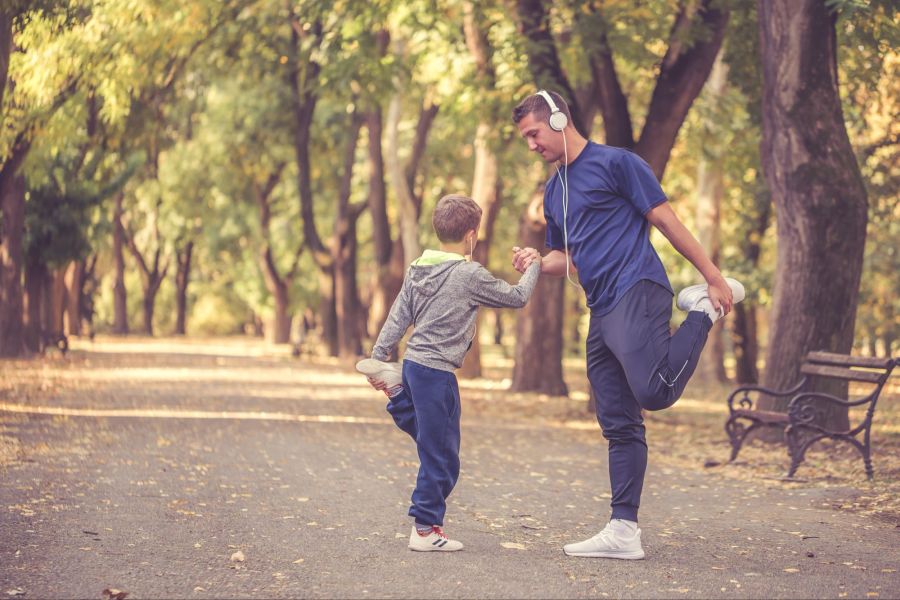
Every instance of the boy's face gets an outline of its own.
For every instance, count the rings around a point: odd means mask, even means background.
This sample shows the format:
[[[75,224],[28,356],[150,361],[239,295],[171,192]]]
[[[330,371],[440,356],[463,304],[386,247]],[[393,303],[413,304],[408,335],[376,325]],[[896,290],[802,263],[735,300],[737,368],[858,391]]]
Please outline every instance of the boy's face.
[[[519,121],[518,126],[520,133],[527,143],[530,150],[539,153],[546,162],[554,162],[562,159],[564,150],[562,134],[551,129],[547,120],[538,118],[534,113],[529,113]]]

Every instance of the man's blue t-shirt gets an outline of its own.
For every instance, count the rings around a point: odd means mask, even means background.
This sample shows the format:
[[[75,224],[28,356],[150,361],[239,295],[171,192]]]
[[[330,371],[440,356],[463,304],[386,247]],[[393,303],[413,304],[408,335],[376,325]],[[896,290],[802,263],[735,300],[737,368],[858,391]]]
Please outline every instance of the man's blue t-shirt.
[[[618,301],[634,284],[644,279],[654,281],[672,292],[664,267],[649,240],[650,223],[644,217],[649,210],[665,201],[666,197],[648,164],[636,154],[624,149],[589,142],[577,158],[567,166],[560,167],[561,178],[555,173],[545,187],[544,212],[547,222],[546,245],[551,249],[564,251],[563,178],[568,181],[568,208],[565,223],[568,235],[568,248],[587,298],[592,314],[601,315],[613,309]]]

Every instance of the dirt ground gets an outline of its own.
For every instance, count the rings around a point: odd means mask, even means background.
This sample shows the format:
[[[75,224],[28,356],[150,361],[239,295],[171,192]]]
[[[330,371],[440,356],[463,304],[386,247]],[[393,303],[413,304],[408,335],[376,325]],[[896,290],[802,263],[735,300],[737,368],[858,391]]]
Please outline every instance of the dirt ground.
[[[895,386],[880,402],[873,438],[875,481],[867,482],[859,455],[847,445],[825,444],[811,453],[793,481],[782,480],[788,462],[784,447],[753,441],[732,464],[724,428],[727,387],[692,387],[672,410],[647,415],[650,461],[641,517],[647,560],[635,563],[568,559],[559,550],[564,543],[593,535],[608,518],[605,444],[588,406],[582,367],[575,358],[568,365],[569,398],[507,392],[510,362],[488,347],[484,379],[463,380],[463,473],[449,504],[447,530],[468,544],[459,557],[415,557],[404,548],[409,526],[405,514],[417,464],[413,444],[388,420],[382,396],[367,387],[348,362],[308,356],[293,359],[288,352],[246,339],[180,340],[127,338],[77,342],[69,355],[0,363],[0,591],[11,597],[101,597],[104,589],[128,590],[130,597],[423,597],[422,582],[436,582],[427,595],[454,597],[899,597],[897,536],[900,531],[900,419]]]

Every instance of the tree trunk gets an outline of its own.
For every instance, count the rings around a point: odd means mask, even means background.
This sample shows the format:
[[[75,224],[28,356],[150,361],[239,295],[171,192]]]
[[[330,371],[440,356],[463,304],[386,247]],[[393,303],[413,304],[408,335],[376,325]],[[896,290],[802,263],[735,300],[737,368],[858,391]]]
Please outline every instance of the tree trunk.
[[[867,196],[842,117],[837,76],[835,14],[820,0],[765,0],[758,3],[763,73],[763,134],[761,152],[763,169],[777,209],[778,257],[765,382],[768,387],[784,388],[798,380],[798,370],[805,353],[816,349],[849,354],[852,348],[867,221]],[[848,426],[847,408],[824,404],[819,419],[838,431]],[[819,388],[844,397],[847,385],[833,382]],[[788,399],[777,399],[760,407],[784,410]]]
[[[541,277],[528,304],[518,312],[516,328],[516,345],[515,360],[510,391],[534,391],[555,395],[567,395],[568,390],[563,378],[562,360],[563,352],[563,315],[565,278]],[[544,243],[546,225],[542,210],[543,186],[539,186],[522,221],[519,237],[526,246],[539,247]]]
[[[356,150],[360,131],[365,117],[354,113],[350,117],[339,192],[337,212],[330,243],[335,312],[337,328],[337,355],[343,357],[356,357],[362,353],[361,336],[361,304],[358,291],[356,267],[357,235],[356,230],[358,217],[368,205],[364,203],[350,204]],[[376,210],[384,215],[385,221],[382,226],[387,228],[386,213],[384,208],[383,183],[380,187],[377,182],[370,189],[369,203],[373,202],[372,193],[381,194],[381,198],[375,198]],[[386,261],[390,259],[389,229],[386,236],[376,250],[383,253]],[[376,128],[380,141],[380,117],[375,128],[370,120],[369,132]]]
[[[114,320],[112,334],[127,335],[129,331],[127,308],[127,292],[125,284],[125,270],[124,251],[125,241],[124,228],[122,222],[124,193],[116,194],[113,221],[113,254],[115,266],[115,273],[113,295],[114,293]]]
[[[277,282],[273,282],[269,290],[272,296],[274,302],[272,319],[265,331],[267,341],[274,344],[285,344],[290,343],[290,334],[292,317],[289,311],[289,296],[287,288],[284,281],[279,279]]]
[[[758,304],[755,298],[751,296],[735,306],[735,318],[732,323],[732,335],[736,365],[736,377],[738,384],[759,383],[758,361],[759,357],[759,337],[757,319]],[[759,183],[757,192],[754,196],[753,224],[739,242],[739,246],[752,271],[758,268],[761,251],[761,243],[769,226],[771,211],[771,198],[762,181],[762,176],[758,174]]]
[[[81,316],[83,312],[82,301],[82,295],[85,264],[84,260],[72,261],[66,270],[66,306],[67,324],[65,331],[68,336],[82,336]]]
[[[36,260],[30,259],[26,261],[24,272],[25,291],[24,304],[24,340],[25,348],[31,352],[40,352],[43,346],[44,314],[44,301],[43,297],[46,292],[48,273],[46,266]]]
[[[25,182],[24,177],[15,173],[23,156],[17,161],[8,160],[0,172],[0,357],[19,357],[25,349],[23,314],[24,303],[22,286],[24,221],[25,209]]]
[[[48,287],[46,297],[46,303],[47,313],[45,321],[45,333],[55,337],[64,336],[64,316],[66,305],[67,295],[67,291],[65,283],[66,268],[60,268],[49,271],[48,280]]]
[[[142,280],[143,296],[142,305],[144,333],[149,336],[154,335],[153,322],[155,307],[155,301],[160,287],[166,276],[168,268],[168,260],[160,267],[160,259],[162,252],[158,232],[156,236],[158,246],[154,253],[152,269],[146,264],[143,256],[137,247],[132,237],[127,237],[128,245],[134,258],[138,265]]]
[[[361,306],[357,284],[357,262],[356,217],[351,215],[346,224],[346,232],[335,240],[334,257],[334,274],[335,308],[338,327],[338,357],[357,357],[362,354],[361,333]]]
[[[319,295],[320,299],[318,315],[321,325],[321,338],[330,356],[339,356],[338,321],[335,299],[335,279],[330,269],[319,271]]]
[[[189,282],[193,248],[194,242],[189,240],[181,250],[176,251],[176,259],[177,263],[176,268],[176,316],[175,335],[186,335],[187,292]]]
[[[680,128],[691,106],[707,80],[723,40],[729,16],[728,10],[717,8],[721,3],[716,0],[703,0],[699,5],[691,2],[683,4],[674,24],[666,54],[663,59],[640,138],[635,146],[635,152],[647,161],[657,177],[661,181]],[[691,47],[684,47],[684,40],[694,38]]]
[[[752,303],[743,302],[735,305],[734,310],[734,324],[733,329],[735,362],[736,360],[736,383],[741,384],[750,384],[759,382],[759,374],[757,366],[758,360],[758,339],[756,306]]]
[[[369,178],[368,208],[372,221],[376,268],[371,278],[372,292],[369,316],[373,335],[377,335],[386,320],[393,299],[399,291],[400,284],[392,268],[392,261],[394,245],[391,235],[387,212],[385,177],[385,163],[382,148],[383,125],[381,107],[379,105],[367,115]]]

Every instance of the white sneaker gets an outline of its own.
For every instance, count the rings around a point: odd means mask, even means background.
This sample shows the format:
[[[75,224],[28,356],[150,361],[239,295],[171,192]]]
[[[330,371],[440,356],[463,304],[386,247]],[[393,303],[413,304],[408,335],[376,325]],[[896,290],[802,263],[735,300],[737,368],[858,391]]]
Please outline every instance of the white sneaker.
[[[449,552],[458,551],[463,549],[463,544],[458,541],[449,539],[438,526],[433,526],[431,532],[426,536],[421,536],[413,525],[408,547],[411,551],[430,552],[434,551],[443,552]]]
[[[391,388],[402,384],[402,370],[399,362],[385,362],[370,358],[359,361],[356,365],[356,370],[373,379],[381,381]]]
[[[720,311],[717,311],[713,306],[708,295],[708,284],[699,284],[684,288],[678,295],[676,302],[676,306],[683,311],[702,311],[707,313],[713,323],[723,316]],[[734,304],[742,301],[745,297],[745,290],[743,285],[735,279],[726,277],[725,280],[732,291]]]
[[[636,523],[626,521],[619,519],[612,519],[601,532],[589,539],[581,542],[565,545],[564,549],[565,555],[580,557],[595,557],[636,560],[646,557],[640,542],[641,532]]]

